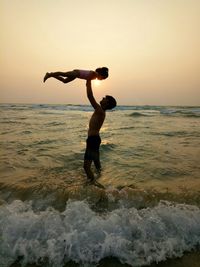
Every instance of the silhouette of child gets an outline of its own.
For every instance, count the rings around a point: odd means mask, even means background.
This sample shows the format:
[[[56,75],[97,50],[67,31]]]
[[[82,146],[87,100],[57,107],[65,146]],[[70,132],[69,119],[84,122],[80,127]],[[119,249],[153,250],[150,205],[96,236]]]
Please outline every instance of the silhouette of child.
[[[68,83],[72,81],[77,78],[82,79],[88,80],[92,80],[96,79],[101,80],[106,79],[108,76],[108,71],[109,71],[107,67],[100,67],[102,68],[98,68],[94,71],[90,70],[85,70],[75,69],[71,71],[65,72],[47,72],[45,76],[44,77],[43,82],[45,82],[48,78],[52,78],[51,77],[63,82],[64,83]]]

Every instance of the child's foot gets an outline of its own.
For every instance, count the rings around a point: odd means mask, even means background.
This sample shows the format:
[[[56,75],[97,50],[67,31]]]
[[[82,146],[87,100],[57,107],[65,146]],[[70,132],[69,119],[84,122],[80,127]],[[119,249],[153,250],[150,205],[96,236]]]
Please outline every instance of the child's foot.
[[[49,74],[48,71],[44,77],[43,82],[44,82],[50,77],[50,73]]]

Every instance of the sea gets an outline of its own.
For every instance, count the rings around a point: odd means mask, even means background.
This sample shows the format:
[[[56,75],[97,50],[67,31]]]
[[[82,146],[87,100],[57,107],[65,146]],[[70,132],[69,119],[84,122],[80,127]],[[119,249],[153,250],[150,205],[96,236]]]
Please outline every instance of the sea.
[[[130,267],[150,266],[155,267],[199,267],[200,261],[200,107],[174,106],[119,106],[112,111],[107,112],[105,121],[100,133],[101,139],[100,155],[102,168],[101,175],[95,173],[95,169],[92,165],[96,180],[93,184],[88,183],[83,168],[83,161],[89,120],[93,111],[90,106],[62,104],[0,104],[0,230],[0,267],[81,267]]]

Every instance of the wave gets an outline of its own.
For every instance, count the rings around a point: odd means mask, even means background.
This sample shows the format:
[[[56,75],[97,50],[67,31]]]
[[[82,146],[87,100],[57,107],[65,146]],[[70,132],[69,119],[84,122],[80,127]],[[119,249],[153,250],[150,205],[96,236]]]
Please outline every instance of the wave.
[[[199,118],[200,116],[200,108],[193,108],[190,107],[186,108],[181,108],[183,109],[177,108],[169,109],[167,108],[160,110],[160,114],[162,115],[171,116],[175,116],[190,117]]]
[[[18,124],[16,125],[21,124],[27,124],[23,121],[19,121],[22,119],[11,120],[13,119],[4,119],[0,121],[1,124]]]
[[[42,110],[44,113],[45,114],[48,110],[55,111],[92,111],[93,109],[90,105],[86,105],[60,104],[0,104],[0,108],[4,110],[39,110],[43,115]]]
[[[101,146],[101,150],[104,151],[110,151],[116,148],[118,146],[116,144],[112,143],[102,143]]]
[[[185,109],[179,109],[162,108],[162,109],[158,110],[160,109],[155,110],[153,109],[146,110],[134,111],[133,113],[129,114],[129,116],[136,117],[149,117],[158,115],[171,116],[177,117],[200,118],[200,109],[194,108],[196,109],[187,108],[189,109],[183,108]]]
[[[145,111],[148,113],[152,112],[156,112],[164,115],[168,115],[177,114],[185,116],[200,116],[200,107],[198,106],[148,106],[150,105],[133,106],[119,105],[114,109],[117,111],[130,111],[132,110],[140,113]],[[89,105],[65,104],[0,104],[0,108],[3,110],[26,110],[37,109],[41,111],[51,110],[64,111],[91,111],[94,109]]]
[[[140,110],[138,111],[142,110],[153,111],[158,111],[164,107],[162,106],[152,106],[148,105],[132,106],[125,106],[119,105],[114,109],[119,110]]]
[[[129,116],[135,117],[139,117],[164,116],[182,117],[195,118],[200,118],[200,107],[181,107],[159,106],[147,106],[118,106],[112,111],[121,112],[127,111],[129,112],[133,111]],[[12,110],[13,111],[19,112],[23,110],[28,111],[37,111],[41,115],[55,115],[59,115],[65,115],[67,110],[68,111],[92,112],[93,108],[89,105],[85,105],[61,104],[54,105],[50,104],[14,104],[16,105],[10,104],[0,104],[0,109],[4,111]]]
[[[200,245],[200,209],[194,206],[161,201],[156,207],[138,210],[132,207],[130,208],[121,207],[105,214],[100,214],[91,209],[88,203],[84,201],[68,201],[64,211],[60,212],[50,207],[43,211],[34,211],[31,202],[24,202],[17,200],[9,204],[0,205],[0,261],[4,267],[8,267],[20,257],[22,264],[46,262],[52,266],[61,266],[70,261],[78,263],[82,266],[96,266],[101,259],[108,257],[114,257],[121,261],[121,263],[126,263],[132,266],[140,266],[147,265],[153,262],[159,262],[172,257],[180,257],[185,251],[189,251]]]
[[[50,122],[49,122],[45,124],[44,123],[45,127],[49,127],[60,126],[66,125],[66,122],[54,121]]]
[[[157,135],[171,137],[200,137],[200,133],[197,131],[190,131],[192,132],[184,131],[168,131],[164,132],[154,132],[150,133],[153,135]]]
[[[146,116],[144,117],[153,116],[152,112],[151,114],[149,114],[141,112],[134,112],[132,113],[128,116],[135,117],[141,117]]]

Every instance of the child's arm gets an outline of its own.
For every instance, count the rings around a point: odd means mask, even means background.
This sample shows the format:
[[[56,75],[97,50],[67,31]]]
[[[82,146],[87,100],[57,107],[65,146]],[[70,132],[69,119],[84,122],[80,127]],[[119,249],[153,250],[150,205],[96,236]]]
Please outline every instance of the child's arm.
[[[91,84],[91,80],[87,80],[86,84],[87,92],[87,96],[90,102],[94,109],[96,109],[100,107],[100,106],[96,101],[93,95]]]

